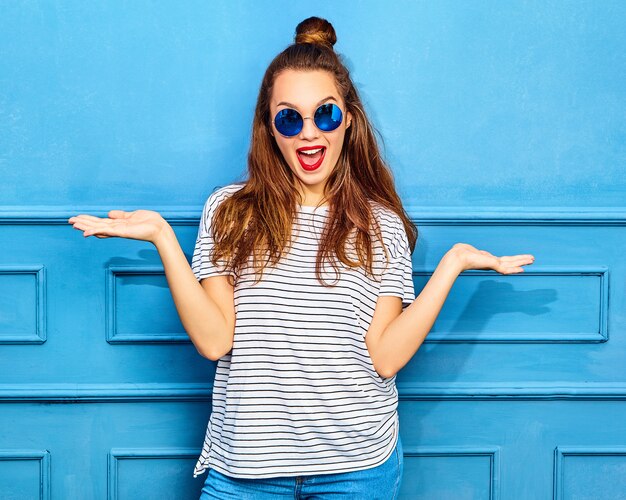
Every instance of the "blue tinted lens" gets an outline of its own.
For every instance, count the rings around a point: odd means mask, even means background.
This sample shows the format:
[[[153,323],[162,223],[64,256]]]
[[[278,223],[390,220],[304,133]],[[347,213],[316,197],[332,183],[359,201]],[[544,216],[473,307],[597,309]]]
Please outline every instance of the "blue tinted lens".
[[[302,130],[303,124],[303,120],[300,114],[295,109],[284,109],[278,112],[274,120],[275,126],[279,133],[285,136],[293,136],[298,134]]]
[[[334,104],[330,103],[321,105],[316,111],[314,117],[314,121],[319,129],[326,132],[334,130],[342,123],[342,113],[339,107]]]

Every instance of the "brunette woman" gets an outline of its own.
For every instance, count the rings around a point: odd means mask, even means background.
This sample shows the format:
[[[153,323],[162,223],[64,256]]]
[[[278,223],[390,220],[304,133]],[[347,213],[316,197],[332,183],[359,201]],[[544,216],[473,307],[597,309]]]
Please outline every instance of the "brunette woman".
[[[215,188],[204,205],[191,267],[171,227],[156,211],[109,211],[107,219],[82,214],[68,220],[86,236],[131,238],[155,243],[182,323],[201,356],[217,362],[212,410],[203,447],[194,471],[194,477],[208,470],[201,498],[272,499],[281,498],[396,499],[402,478],[403,462],[397,407],[396,373],[411,359],[430,330],[458,274],[467,269],[492,269],[503,274],[518,273],[535,259],[529,254],[498,257],[465,243],[456,243],[444,256],[418,298],[414,295],[411,259],[418,232],[403,207],[356,88],[344,63],[334,50],[336,34],[330,23],[314,16],[297,25],[295,42],[275,57],[265,72],[256,102],[246,181]]]

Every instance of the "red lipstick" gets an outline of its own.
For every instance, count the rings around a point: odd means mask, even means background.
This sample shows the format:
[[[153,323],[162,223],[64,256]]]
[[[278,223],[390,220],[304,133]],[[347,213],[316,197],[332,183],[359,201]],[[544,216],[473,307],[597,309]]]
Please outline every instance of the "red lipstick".
[[[326,147],[318,145],[314,146],[301,147],[296,150],[298,159],[303,169],[307,171],[314,171],[321,165],[325,156]],[[314,153],[305,153],[310,151]]]

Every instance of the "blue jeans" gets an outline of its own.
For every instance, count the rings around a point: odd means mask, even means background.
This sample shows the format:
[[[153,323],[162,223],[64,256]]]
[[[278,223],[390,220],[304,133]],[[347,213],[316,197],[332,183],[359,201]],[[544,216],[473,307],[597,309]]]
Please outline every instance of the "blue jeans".
[[[229,477],[211,468],[207,469],[207,475],[201,494],[200,500],[218,499],[223,500],[269,500],[280,499],[303,500],[397,500],[403,473],[403,454],[400,436],[396,448],[385,462],[373,468],[345,473],[336,473],[301,476],[289,476],[256,479]]]

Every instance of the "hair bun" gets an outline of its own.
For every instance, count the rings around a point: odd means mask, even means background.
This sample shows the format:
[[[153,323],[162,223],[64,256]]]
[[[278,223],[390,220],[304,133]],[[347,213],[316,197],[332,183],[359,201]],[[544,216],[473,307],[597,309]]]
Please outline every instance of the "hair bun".
[[[295,41],[296,44],[306,43],[322,45],[332,49],[337,40],[335,31],[331,23],[324,19],[317,17],[309,17],[298,24],[296,28]]]

